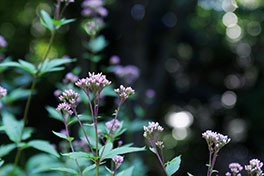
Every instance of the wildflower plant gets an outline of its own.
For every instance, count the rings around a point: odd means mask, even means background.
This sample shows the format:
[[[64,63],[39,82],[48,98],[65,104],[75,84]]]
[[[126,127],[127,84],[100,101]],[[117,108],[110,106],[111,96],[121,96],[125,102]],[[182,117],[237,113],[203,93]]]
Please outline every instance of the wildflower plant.
[[[208,167],[207,176],[211,176],[214,172],[218,172],[215,170],[214,171],[214,167],[218,153],[219,153],[220,149],[230,142],[232,140],[227,136],[225,136],[219,133],[211,131],[212,130],[207,130],[206,132],[202,133],[202,137],[206,140],[208,146],[209,154],[209,164],[207,165]]]

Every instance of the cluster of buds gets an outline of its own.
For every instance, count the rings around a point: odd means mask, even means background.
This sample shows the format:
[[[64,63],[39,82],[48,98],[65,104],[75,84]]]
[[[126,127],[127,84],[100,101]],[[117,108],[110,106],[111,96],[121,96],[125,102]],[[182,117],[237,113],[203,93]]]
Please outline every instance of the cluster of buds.
[[[73,109],[77,108],[76,107],[77,101],[80,95],[81,94],[79,94],[75,92],[71,89],[67,90],[66,90],[62,93],[63,94],[59,96],[59,100],[63,102],[61,103],[60,103],[56,109],[57,111],[68,112],[71,116],[73,113]]]
[[[205,131],[207,132],[202,133],[202,136],[207,142],[210,150],[214,152],[217,151],[218,151],[224,146],[230,142],[232,140],[227,136],[225,136],[219,133],[213,132],[210,130]]]
[[[107,86],[111,84],[111,81],[107,80],[105,75],[102,75],[102,73],[94,74],[96,73],[92,73],[88,72],[89,76],[85,78],[80,79],[74,84],[77,86],[81,88],[87,92],[88,92],[89,89],[91,89],[91,91],[95,92],[99,91],[99,93]]]
[[[64,79],[63,80],[64,83],[72,83],[76,82],[79,78],[79,77],[70,72],[66,74]]]
[[[158,141],[154,144],[159,148],[161,149],[165,148],[165,146],[163,142],[164,141]]]
[[[149,124],[146,128],[146,126],[144,126],[144,132],[143,136],[146,138],[149,138],[150,136],[154,136],[158,133],[160,133],[165,129],[161,126],[160,126],[158,122],[154,123],[156,122],[149,122]]]
[[[241,176],[240,172],[244,169],[243,168],[239,163],[231,163],[229,164],[229,168],[231,172],[232,173],[228,172],[224,175],[229,176]]]
[[[104,6],[104,4],[103,0],[84,0],[82,4],[83,9],[82,11],[82,15],[85,16],[90,17],[94,17],[99,16],[104,17],[108,15],[108,11],[107,10]]]
[[[117,129],[122,128],[122,125],[119,120],[115,119],[112,120],[105,123],[105,124],[108,129],[111,130],[112,127],[112,132],[115,132]]]
[[[245,169],[248,173],[248,174],[252,175],[256,174],[258,176],[263,176],[263,171],[261,169],[263,165],[263,164],[260,160],[256,159],[253,159],[249,161],[249,165],[247,165],[246,164]]]
[[[124,101],[125,100],[130,96],[136,93],[135,92],[131,87],[128,87],[126,88],[122,85],[119,86],[121,87],[114,90],[115,92],[121,99],[122,100]]]
[[[0,98],[5,97],[7,94],[7,90],[4,88],[0,86]]]
[[[116,155],[118,156],[114,156],[112,159],[113,162],[115,163],[116,169],[120,167],[124,159],[124,157],[120,156]]]

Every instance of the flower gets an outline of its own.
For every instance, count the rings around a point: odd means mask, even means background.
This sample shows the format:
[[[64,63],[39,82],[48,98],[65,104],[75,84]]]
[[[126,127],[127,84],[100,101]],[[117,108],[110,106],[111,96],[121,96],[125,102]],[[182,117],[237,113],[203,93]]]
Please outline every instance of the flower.
[[[79,77],[70,72],[66,74],[64,79],[63,80],[64,83],[71,83],[76,82],[79,78]]]
[[[67,89],[69,90],[65,90],[62,94],[63,95],[59,96],[59,100],[63,102],[67,103],[73,108],[77,107],[76,106],[77,101],[79,96],[81,95],[75,92],[71,89]]]
[[[115,65],[114,71],[115,75],[121,79],[123,79],[124,82],[128,84],[132,84],[135,80],[137,80],[140,74],[140,70],[134,65],[129,65],[125,66],[117,65],[116,67]]]
[[[82,4],[83,9],[82,11],[82,15],[84,16],[91,17],[100,16],[104,17],[108,15],[108,12],[106,8],[104,6],[103,8],[104,2],[101,0],[84,0]]]
[[[211,148],[213,150],[217,151],[224,146],[230,142],[232,140],[227,136],[225,136],[219,133],[213,132],[210,130],[205,131],[207,132],[202,133],[202,137],[206,140],[208,144]],[[213,143],[214,145],[214,150],[213,147]]]
[[[107,86],[111,84],[111,81],[107,80],[105,75],[102,75],[102,73],[94,74],[96,73],[90,73],[89,71],[89,77],[83,78],[78,80],[75,84],[77,86],[83,89],[87,93],[89,90],[90,89],[94,92],[99,91],[99,93]]]
[[[4,37],[0,35],[0,48],[4,48],[8,45]]]
[[[73,114],[73,110],[72,112],[71,108],[70,104],[69,104],[65,102],[62,103],[61,103],[57,106],[56,110],[61,112],[62,111],[64,113],[69,113],[71,116]]]
[[[251,165],[245,165],[245,169],[248,173],[254,175],[252,174],[256,174],[258,176],[262,175],[263,171],[261,169],[263,165],[263,164],[260,160],[256,159],[253,159],[249,161],[249,164]]]
[[[243,168],[239,163],[231,163],[229,164],[229,168],[231,172],[231,173],[229,171],[228,173],[227,171],[226,176],[231,176],[231,174],[232,173],[234,176],[241,176],[240,172],[244,169]]]
[[[154,144],[156,144],[156,146],[162,149],[166,146],[164,145],[163,141],[158,141]]]
[[[122,128],[122,125],[119,120],[115,119],[112,120],[105,123],[105,124],[108,129],[111,130],[112,127],[112,132],[115,132],[118,128]]]
[[[124,157],[120,156],[116,155],[118,156],[114,156],[112,159],[112,160],[115,164],[116,165],[116,169],[120,167],[124,159]]]
[[[149,124],[146,128],[146,126],[142,127],[144,128],[144,132],[143,136],[146,138],[150,138],[148,137],[153,136],[157,133],[159,133],[163,131],[165,129],[161,126],[160,126],[158,122],[154,123],[156,122],[149,122]]]
[[[7,94],[7,90],[4,88],[0,86],[0,98],[5,97]]]
[[[126,88],[122,85],[120,85],[120,88],[114,89],[115,93],[124,101],[125,100],[130,96],[136,93],[135,92],[131,87],[128,87]]]
[[[120,63],[120,59],[119,56],[114,55],[110,57],[110,64],[111,64],[115,65]]]

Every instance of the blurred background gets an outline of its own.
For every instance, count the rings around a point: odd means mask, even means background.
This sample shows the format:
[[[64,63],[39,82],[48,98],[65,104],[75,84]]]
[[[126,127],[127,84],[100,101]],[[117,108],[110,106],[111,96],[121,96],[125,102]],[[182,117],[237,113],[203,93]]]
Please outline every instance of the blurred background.
[[[85,9],[82,0],[76,0],[75,4],[71,3],[65,12],[65,17],[77,19],[74,23],[66,26],[56,33],[54,44],[49,58],[64,57],[78,58],[75,63],[67,66],[67,71],[55,73],[44,76],[39,82],[29,115],[29,126],[33,126],[37,129],[35,135],[56,143],[57,138],[52,134],[50,130],[60,130],[63,126],[47,116],[45,105],[56,106],[57,102],[53,92],[57,89],[56,84],[64,79],[66,73],[74,69],[79,69],[80,77],[86,76],[88,71],[104,72],[110,80],[117,84],[123,84],[131,86],[136,90],[137,97],[126,105],[131,107],[130,118],[141,122],[134,125],[139,129],[124,140],[128,142],[133,142],[138,146],[146,145],[143,136],[142,122],[151,121],[158,121],[166,129],[162,137],[166,146],[165,157],[168,161],[176,155],[182,155],[182,165],[176,175],[184,175],[189,172],[197,176],[205,175],[207,169],[205,165],[208,161],[208,151],[206,141],[200,136],[203,131],[210,129],[225,134],[232,138],[232,142],[221,150],[216,165],[220,175],[224,175],[230,162],[238,162],[244,165],[252,158],[264,159],[263,118],[264,108],[264,39],[263,35],[264,7],[264,0],[129,0],[104,0],[104,10],[99,11],[98,20],[103,27],[96,35],[97,43],[92,43],[104,47],[95,49],[100,57],[91,59],[87,47],[91,37],[86,33],[90,30],[86,20],[91,19],[89,10]],[[49,38],[49,33],[41,24],[39,19],[40,9],[44,9],[51,14],[54,10],[55,1],[49,0],[16,0],[8,1],[0,0],[0,34],[6,38],[8,45],[5,50],[4,54],[16,60],[20,58],[36,63],[47,47]],[[162,171],[158,161],[151,152],[148,151],[137,155],[143,162],[145,175],[163,175]],[[19,77],[19,72],[16,75],[6,72],[0,76],[1,80],[8,79],[17,82],[18,87],[28,88],[30,77]],[[23,99],[13,104],[22,106],[26,103]],[[108,106],[102,110],[109,111],[113,110],[112,106]]]

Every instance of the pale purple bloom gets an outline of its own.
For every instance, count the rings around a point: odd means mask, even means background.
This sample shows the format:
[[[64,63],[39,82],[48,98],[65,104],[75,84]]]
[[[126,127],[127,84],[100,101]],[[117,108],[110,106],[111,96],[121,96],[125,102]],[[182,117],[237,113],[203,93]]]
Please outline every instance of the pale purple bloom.
[[[155,95],[155,91],[152,89],[148,89],[148,91],[147,89],[145,93],[148,98],[153,98]]]
[[[104,6],[103,8],[104,2],[101,0],[84,0],[82,4],[82,9],[83,7],[82,14],[84,16],[93,17],[97,16],[101,16],[104,17],[108,15],[108,12],[106,8]]]
[[[67,89],[69,90],[65,90],[62,94],[63,95],[59,96],[59,100],[63,102],[69,103],[71,106],[71,107],[75,107],[78,99],[80,95],[80,94],[77,93],[71,89]]]
[[[124,157],[120,156],[116,155],[118,156],[114,156],[112,159],[112,160],[115,164],[116,165],[116,169],[120,167],[124,159]]]
[[[249,161],[249,165],[247,165],[246,164],[245,169],[248,173],[254,175],[252,174],[257,174],[255,175],[259,176],[263,175],[263,172],[261,168],[262,168],[263,164],[260,160],[256,159],[253,159]]]
[[[232,173],[228,172],[224,175],[227,176],[231,176],[231,174]]]
[[[118,142],[118,146],[121,146],[123,143],[123,141],[121,140],[119,141]]]
[[[115,65],[114,71],[115,75],[121,79],[128,84],[132,84],[135,80],[137,80],[140,74],[140,72],[138,68],[139,67],[137,67],[133,65],[129,65],[125,66],[117,65],[116,67]]]
[[[210,130],[208,130],[202,134],[202,137],[207,140],[208,145],[212,147],[212,148],[214,147],[211,145],[215,144],[214,145],[215,150],[218,150],[230,142],[232,140],[227,136],[225,136],[219,133],[213,132]]]
[[[127,88],[122,85],[120,85],[120,88],[114,89],[115,93],[124,101],[125,100],[130,96],[134,94],[135,94],[135,92],[131,87],[127,87]]]
[[[155,144],[156,146],[162,149],[166,146],[164,144],[163,141],[157,141]]]
[[[72,83],[76,82],[79,78],[79,77],[70,72],[66,74],[64,79],[63,80],[64,83]]]
[[[114,55],[110,57],[110,64],[111,64],[115,65],[120,63],[120,57],[115,55]]]
[[[56,110],[64,113],[69,113],[71,116],[73,114],[73,110],[72,112],[71,108],[70,104],[69,104],[65,102],[62,103],[61,103],[57,106]]]
[[[8,45],[4,37],[0,35],[0,48],[3,48],[7,46]]]
[[[0,86],[0,98],[5,97],[7,94],[7,90],[4,88]]]
[[[231,173],[229,172],[226,173],[226,176],[231,176],[231,174],[232,172],[233,176],[241,176],[240,172],[244,169],[243,168],[239,163],[231,163],[229,164],[229,168],[231,172]]]
[[[151,136],[155,136],[155,134],[160,133],[165,129],[161,126],[160,126],[158,122],[149,122],[149,124],[146,128],[146,126],[142,127],[144,128],[144,132],[143,136],[146,138],[149,138]]]
[[[122,128],[122,125],[119,120],[115,119],[112,120],[105,123],[105,124],[108,129],[111,130],[112,127],[112,132],[115,132],[117,129]]]
[[[53,94],[54,94],[55,97],[59,97],[62,93],[62,91],[57,89],[58,90],[55,90]]]

